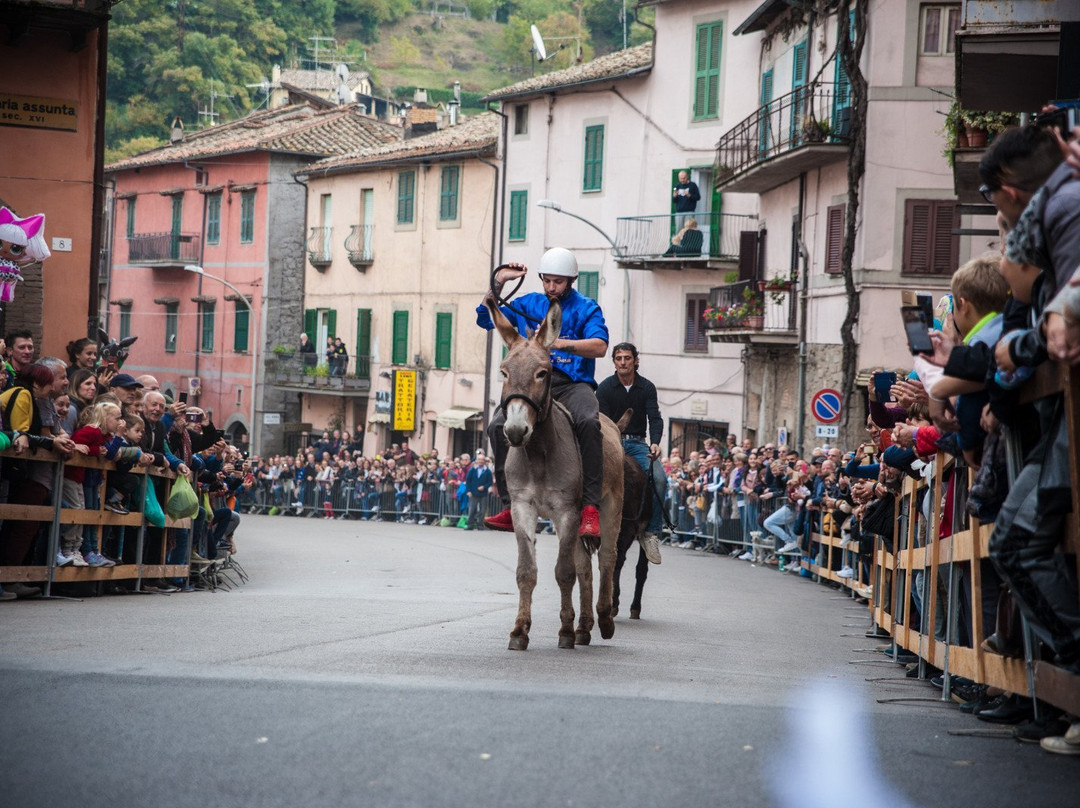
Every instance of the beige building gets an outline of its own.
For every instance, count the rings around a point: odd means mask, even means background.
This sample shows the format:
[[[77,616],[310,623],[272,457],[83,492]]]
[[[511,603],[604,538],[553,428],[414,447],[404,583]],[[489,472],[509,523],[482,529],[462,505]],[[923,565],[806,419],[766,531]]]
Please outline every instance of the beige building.
[[[475,309],[487,287],[492,261],[499,167],[496,158],[500,118],[491,112],[434,132],[433,109],[413,108],[403,141],[315,163],[297,174],[308,187],[307,205],[309,233],[305,285],[305,329],[319,353],[307,356],[306,376],[295,377],[296,364],[280,367],[276,381],[301,395],[303,420],[315,429],[344,428],[364,436],[364,453],[370,456],[404,438],[416,449],[438,449],[440,453],[473,451],[481,442],[489,336],[475,325]],[[400,375],[396,371],[415,371],[415,429],[394,431],[390,422],[391,397]],[[341,337],[350,356],[346,362],[326,362],[325,349],[329,337]]]

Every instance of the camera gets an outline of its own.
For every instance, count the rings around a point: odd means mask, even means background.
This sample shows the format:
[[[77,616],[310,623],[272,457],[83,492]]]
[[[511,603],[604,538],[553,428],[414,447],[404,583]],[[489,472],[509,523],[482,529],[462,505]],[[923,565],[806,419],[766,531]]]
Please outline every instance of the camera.
[[[1056,108],[1050,111],[1037,115],[1034,121],[1035,125],[1041,128],[1057,128],[1065,140],[1069,139],[1074,128],[1080,125],[1080,108],[1074,105],[1075,102],[1051,102]]]

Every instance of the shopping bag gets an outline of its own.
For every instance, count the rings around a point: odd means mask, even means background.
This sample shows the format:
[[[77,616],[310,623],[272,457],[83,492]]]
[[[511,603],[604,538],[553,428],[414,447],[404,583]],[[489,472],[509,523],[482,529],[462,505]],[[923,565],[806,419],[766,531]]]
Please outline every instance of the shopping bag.
[[[143,514],[147,522],[154,527],[161,528],[165,528],[165,514],[158,500],[151,480],[147,478],[145,486],[145,493]]]
[[[199,505],[198,498],[185,475],[178,475],[173,483],[166,507],[167,514],[174,519],[181,519],[194,517],[198,512]]]

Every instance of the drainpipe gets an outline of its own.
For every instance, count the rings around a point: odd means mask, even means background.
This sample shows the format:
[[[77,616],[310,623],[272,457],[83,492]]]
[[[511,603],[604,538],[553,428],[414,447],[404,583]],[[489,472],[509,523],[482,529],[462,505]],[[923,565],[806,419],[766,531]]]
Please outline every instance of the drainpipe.
[[[109,212],[107,218],[107,232],[100,262],[107,266],[107,270],[104,296],[106,303],[103,324],[100,319],[101,313],[99,309],[96,313],[97,323],[91,329],[88,334],[94,341],[98,341],[97,327],[102,328],[107,334],[109,330],[109,318],[110,310],[107,302],[111,296],[111,282],[114,270],[114,253],[112,248],[115,234],[116,194],[117,183],[114,177],[104,183],[112,187],[108,197]],[[100,290],[93,295],[95,300],[100,299]]]
[[[806,173],[802,172],[799,179],[799,199],[798,206],[799,228],[799,252],[802,263],[802,269],[799,287],[799,318],[797,392],[797,424],[795,438],[795,445],[802,454],[803,449],[806,411],[807,334],[808,289],[809,279],[809,254],[803,238],[806,179]]]
[[[107,24],[97,28],[98,37],[97,70],[97,92],[94,130],[95,148],[93,174],[92,227],[90,245],[89,288],[86,333],[97,335],[99,308],[99,272],[103,230],[104,202],[103,195],[104,187],[104,158],[107,70],[108,32]]]
[[[503,165],[500,178],[499,166],[479,158],[483,162],[495,169],[496,177],[494,193],[498,204],[498,219],[493,214],[492,237],[492,256],[496,266],[501,265],[503,256],[503,243],[500,237],[505,223],[505,200],[507,151],[506,146],[507,138],[508,116],[499,110],[492,109],[489,104],[488,110],[496,113],[502,118],[500,140],[502,148]],[[486,446],[486,431],[491,418],[490,405],[493,340],[494,330],[488,330],[486,334],[485,347],[485,362],[483,404],[484,437],[481,442]]]

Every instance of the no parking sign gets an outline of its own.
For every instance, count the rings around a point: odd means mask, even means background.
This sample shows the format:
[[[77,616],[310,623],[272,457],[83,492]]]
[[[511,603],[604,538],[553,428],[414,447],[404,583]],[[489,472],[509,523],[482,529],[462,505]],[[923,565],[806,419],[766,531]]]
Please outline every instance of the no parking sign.
[[[823,389],[814,394],[811,403],[811,410],[815,418],[823,424],[829,424],[838,421],[841,416],[841,397],[838,391],[831,389]]]

